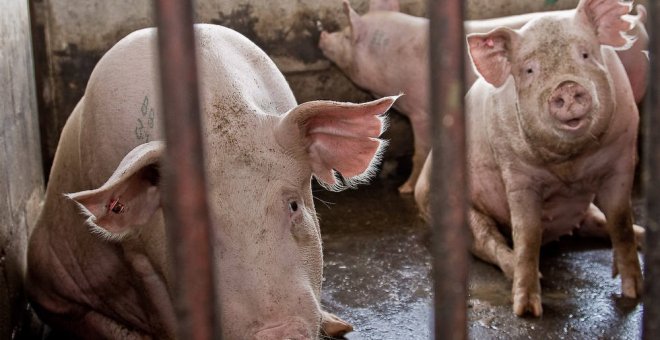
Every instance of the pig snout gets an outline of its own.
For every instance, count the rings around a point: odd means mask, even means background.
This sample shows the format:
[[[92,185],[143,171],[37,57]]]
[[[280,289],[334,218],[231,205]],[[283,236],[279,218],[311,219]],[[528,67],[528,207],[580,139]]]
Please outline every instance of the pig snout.
[[[310,334],[310,330],[305,325],[304,321],[302,319],[294,318],[284,323],[266,328],[259,331],[254,335],[253,339],[258,340],[281,340],[285,339],[296,340],[307,340],[315,338]]]
[[[592,97],[588,91],[584,87],[577,83],[572,81],[566,81],[557,86],[549,98],[549,109],[551,116],[558,120],[562,128],[570,130],[575,130],[583,126],[589,113],[592,109]]]

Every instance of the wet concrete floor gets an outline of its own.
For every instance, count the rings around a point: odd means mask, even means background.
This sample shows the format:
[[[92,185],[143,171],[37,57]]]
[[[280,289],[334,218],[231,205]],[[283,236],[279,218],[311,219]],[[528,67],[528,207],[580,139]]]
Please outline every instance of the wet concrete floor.
[[[322,302],[325,308],[353,324],[356,330],[346,335],[346,339],[429,339],[431,334],[432,294],[430,242],[430,229],[418,217],[412,197],[399,197],[395,184],[388,181],[377,181],[370,185],[339,193],[332,193],[321,190],[315,191],[316,207],[320,218],[323,237],[325,267]],[[517,318],[512,311],[509,282],[497,268],[473,258],[470,264],[468,308],[468,329],[470,339],[640,339],[642,306],[620,296],[620,280],[611,278],[611,251],[608,241],[569,237],[543,247],[541,261],[543,305],[544,313],[541,318]]]

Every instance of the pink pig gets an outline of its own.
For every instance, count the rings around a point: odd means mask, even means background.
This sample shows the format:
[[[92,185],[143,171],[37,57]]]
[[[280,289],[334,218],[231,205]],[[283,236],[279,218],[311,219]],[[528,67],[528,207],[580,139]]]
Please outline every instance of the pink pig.
[[[224,339],[316,339],[320,333],[336,336],[351,330],[350,325],[321,309],[320,298],[323,264],[320,229],[309,182],[313,176],[326,187],[335,190],[365,182],[373,172],[374,164],[383,144],[378,138],[384,128],[382,115],[395,101],[393,96],[362,104],[316,101],[298,105],[283,75],[268,56],[253,43],[235,31],[217,25],[196,25],[197,53],[200,70],[200,101],[210,212],[213,223],[218,296],[220,301],[219,317]],[[95,66],[84,94],[65,125],[58,145],[43,208],[28,245],[27,293],[37,313],[50,326],[82,338],[105,339],[176,338],[177,321],[172,293],[173,271],[168,260],[172,250],[167,247],[161,198],[160,165],[165,146],[162,139],[155,28],[133,32],[111,48]]]
[[[406,94],[394,104],[396,109],[409,118],[413,130],[414,140],[414,150],[412,171],[408,179],[398,190],[402,193],[411,193],[415,191],[417,181],[430,148],[431,140],[429,134],[430,117],[428,102],[428,20],[398,12],[399,8],[398,0],[371,0],[369,12],[360,17],[351,7],[347,0],[343,0],[344,10],[349,20],[349,25],[341,31],[333,33],[321,32],[319,45],[325,56],[336,64],[355,83],[378,97],[398,92]],[[638,38],[630,49],[617,51],[627,71],[637,103],[642,102],[646,89],[646,75],[648,68],[648,58],[643,52],[648,42],[648,36],[645,29],[646,11],[644,6],[637,6],[638,15],[626,17],[635,24],[628,33]],[[465,26],[466,33],[483,33],[500,26],[518,28],[533,19],[550,13],[554,15],[571,16],[575,13],[573,9],[567,11],[545,12],[478,21],[466,21]],[[472,67],[466,67],[466,80],[469,86],[477,79],[477,75]],[[466,65],[471,64],[466,54]]]
[[[537,317],[542,314],[541,293],[538,264],[541,244],[579,228],[586,228],[594,233],[609,234],[613,247],[613,273],[621,275],[623,296],[637,299],[642,292],[643,283],[635,240],[630,199],[635,166],[638,111],[625,70],[614,49],[628,48],[633,42],[624,34],[632,26],[625,16],[632,6],[615,0],[581,0],[572,15],[546,15],[535,18],[517,30],[501,27],[487,33],[467,35],[469,51],[475,67],[481,76],[466,94],[471,204],[469,223],[473,237],[472,252],[478,257],[499,266],[512,281],[513,311],[518,315],[529,313]],[[512,236],[513,248],[509,247],[502,233]]]
[[[372,1],[370,12],[361,17],[351,8],[347,0],[343,0],[344,12],[349,18],[350,25],[340,32],[333,33],[321,32],[319,45],[326,57],[334,62],[359,86],[368,90],[378,97],[400,92],[406,94],[396,101],[395,107],[409,118],[413,130],[414,140],[414,153],[412,163],[412,172],[404,184],[400,186],[399,191],[408,194],[412,193],[416,182],[430,148],[431,141],[429,127],[430,121],[428,97],[428,49],[427,36],[428,20],[393,11],[398,9],[398,1]]]

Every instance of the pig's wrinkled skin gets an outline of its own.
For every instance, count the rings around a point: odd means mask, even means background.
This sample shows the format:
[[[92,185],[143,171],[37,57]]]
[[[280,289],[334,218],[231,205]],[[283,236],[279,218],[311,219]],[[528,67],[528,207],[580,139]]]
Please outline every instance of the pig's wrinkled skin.
[[[209,205],[214,226],[213,238],[220,304],[219,314],[225,339],[310,339],[318,337],[320,328],[330,335],[340,335],[351,330],[351,325],[320,309],[322,269],[321,237],[310,186],[312,175],[328,188],[339,189],[367,180],[383,144],[378,138],[384,128],[382,115],[393,104],[394,96],[363,104],[317,101],[296,105],[293,94],[281,73],[263,51],[240,34],[216,25],[196,25],[206,170],[209,189]],[[160,199],[159,167],[163,150],[156,64],[156,30],[146,29],[132,33],[117,44],[97,63],[84,94],[63,130],[51,174],[45,204],[29,243],[27,291],[37,313],[50,326],[84,338],[174,338],[177,324],[172,301],[172,278]],[[344,180],[338,180],[335,170],[343,174]]]
[[[468,221],[474,238],[472,251],[477,257],[497,265],[512,281],[513,310],[518,315],[529,313],[539,317],[542,313],[538,266],[540,245],[577,230],[588,235],[609,235],[613,245],[613,274],[621,274],[623,296],[638,298],[642,290],[642,277],[637,255],[635,238],[643,235],[643,228],[633,227],[630,197],[635,167],[638,111],[624,68],[612,47],[627,47],[631,42],[619,34],[629,28],[630,23],[622,19],[631,6],[614,0],[600,1],[582,0],[573,14],[537,17],[517,31],[501,27],[487,33],[468,35],[471,58],[482,77],[476,81],[466,96],[468,134],[471,208]],[[418,205],[428,217],[428,194],[431,157],[430,155],[415,193]],[[513,236],[513,249],[509,247],[501,231]]]
[[[414,150],[411,175],[399,189],[400,193],[411,193],[415,190],[417,181],[430,148],[431,140],[429,134],[430,115],[428,101],[428,43],[427,38],[428,20],[398,12],[400,4],[395,0],[371,0],[369,12],[360,17],[351,7],[348,2],[344,0],[343,5],[350,25],[336,33],[321,32],[319,45],[325,56],[336,64],[353,82],[377,96],[382,96],[400,91],[406,94],[394,105],[398,110],[409,118],[413,130],[414,140]],[[637,104],[642,101],[646,90],[646,76],[648,68],[648,58],[642,51],[646,49],[648,38],[644,25],[646,18],[646,10],[640,4],[637,8],[638,15],[627,18],[635,24],[628,33],[636,38],[634,45],[628,49],[617,52],[627,70]],[[568,17],[573,15],[575,10],[544,12],[486,20],[465,21],[465,33],[484,33],[500,26],[519,28],[530,20],[548,14]],[[469,87],[477,78],[477,74],[472,67],[466,67],[466,81]],[[466,65],[472,64],[466,54]]]

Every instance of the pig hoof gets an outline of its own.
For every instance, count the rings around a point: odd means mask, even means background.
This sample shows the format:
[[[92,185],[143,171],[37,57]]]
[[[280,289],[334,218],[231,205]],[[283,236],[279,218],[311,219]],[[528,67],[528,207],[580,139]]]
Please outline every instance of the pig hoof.
[[[641,297],[643,290],[643,280],[641,274],[638,270],[637,272],[628,274],[625,278],[622,274],[622,292],[623,296],[628,297],[626,298],[636,299]]]
[[[322,320],[321,329],[323,334],[327,336],[334,337],[340,337],[349,332],[353,331],[353,326],[347,322],[341,319],[335,315],[328,312],[322,311]]]
[[[408,182],[406,182],[398,188],[399,193],[407,195],[408,194],[412,194],[414,191],[414,186]]]
[[[520,293],[514,295],[514,305],[513,303],[514,313],[518,316],[523,316],[528,313],[535,317],[539,317],[542,315],[542,311],[541,298],[540,294],[532,293]]]

